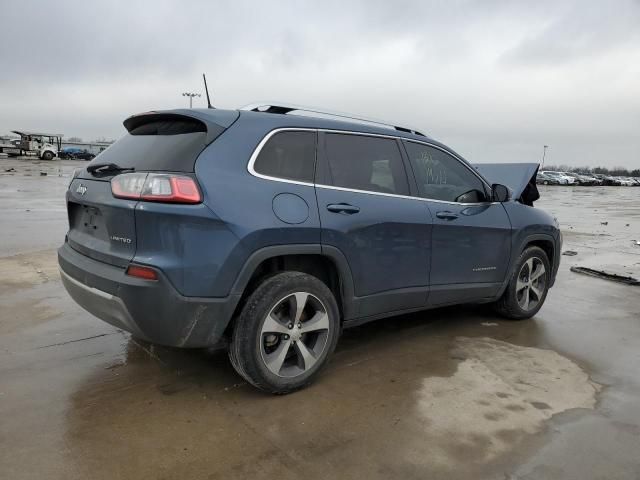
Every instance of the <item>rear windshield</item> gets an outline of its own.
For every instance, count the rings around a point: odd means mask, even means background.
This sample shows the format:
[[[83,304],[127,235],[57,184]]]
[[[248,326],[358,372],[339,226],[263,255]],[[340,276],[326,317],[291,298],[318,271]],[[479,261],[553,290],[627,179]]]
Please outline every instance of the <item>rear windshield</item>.
[[[128,134],[121,138],[95,158],[94,163],[113,163],[123,168],[132,167],[139,171],[160,171],[193,172],[196,158],[206,145],[206,132],[172,135],[136,135]]]
[[[134,117],[124,123],[129,129],[129,133],[117,141],[104,151],[98,155],[92,163],[113,163],[123,168],[132,167],[137,171],[155,171],[194,172],[196,158],[208,144],[226,129],[214,124],[205,125],[202,121],[179,115],[150,115],[142,118]]]

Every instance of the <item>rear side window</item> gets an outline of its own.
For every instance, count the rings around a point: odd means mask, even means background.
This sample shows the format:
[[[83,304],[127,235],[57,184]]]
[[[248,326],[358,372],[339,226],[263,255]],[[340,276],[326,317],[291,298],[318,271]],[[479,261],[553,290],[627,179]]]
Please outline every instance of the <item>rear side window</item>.
[[[262,148],[253,166],[255,172],[264,175],[284,179],[313,183],[316,157],[316,133],[308,131],[287,131],[274,134]]]
[[[325,136],[326,155],[328,160],[329,178],[331,185],[339,187],[376,192],[405,195],[409,193],[407,178],[398,144],[396,140],[362,135],[336,134],[330,133]]]
[[[425,198],[450,202],[475,203],[488,201],[483,182],[460,161],[442,150],[426,145],[409,142],[405,142],[406,149],[415,174],[420,195]]]

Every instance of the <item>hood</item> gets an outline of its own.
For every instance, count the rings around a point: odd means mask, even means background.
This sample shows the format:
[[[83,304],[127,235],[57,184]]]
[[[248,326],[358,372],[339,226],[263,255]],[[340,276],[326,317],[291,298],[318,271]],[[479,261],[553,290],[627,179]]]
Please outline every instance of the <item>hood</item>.
[[[534,201],[540,197],[536,185],[536,177],[539,167],[539,163],[488,163],[472,165],[492,184],[497,183],[507,186],[511,190],[513,199],[527,205],[532,206]]]

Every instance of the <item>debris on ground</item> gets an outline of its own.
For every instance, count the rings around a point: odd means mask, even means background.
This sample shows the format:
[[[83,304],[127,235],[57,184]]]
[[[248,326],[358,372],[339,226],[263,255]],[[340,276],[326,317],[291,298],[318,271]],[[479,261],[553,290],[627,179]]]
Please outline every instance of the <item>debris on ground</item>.
[[[568,250],[564,252],[563,251],[562,255],[569,256],[574,256],[578,255],[578,252],[570,250]]]
[[[640,240],[635,240],[635,244],[639,246],[640,246]]]
[[[47,172],[40,172],[40,176],[47,176]]]
[[[489,327],[498,326],[498,323],[492,322],[482,322],[481,325],[484,326]]]
[[[15,168],[11,167],[12,168],[5,169],[5,172],[14,172],[16,171]]]
[[[604,222],[601,222],[601,225],[606,225],[604,226],[608,225],[608,221]]]
[[[629,285],[640,286],[640,280],[630,276],[625,276],[619,275],[585,267],[571,267],[569,270],[575,273],[578,273],[595,277]]]

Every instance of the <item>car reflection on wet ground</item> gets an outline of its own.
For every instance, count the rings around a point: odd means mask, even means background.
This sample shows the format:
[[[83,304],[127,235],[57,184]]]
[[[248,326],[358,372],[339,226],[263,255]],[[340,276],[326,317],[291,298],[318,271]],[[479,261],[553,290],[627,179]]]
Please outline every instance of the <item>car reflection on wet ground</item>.
[[[542,198],[536,205],[554,213],[562,224],[566,250],[577,251],[577,256],[563,256],[558,280],[541,312],[532,321],[506,322],[485,308],[461,307],[436,310],[382,320],[346,331],[328,368],[313,386],[290,396],[266,396],[246,384],[233,372],[223,351],[182,351],[142,343],[90,316],[69,299],[60,283],[54,250],[63,240],[67,222],[63,197],[72,169],[86,164],[72,161],[40,162],[0,158],[0,419],[0,469],[3,478],[160,478],[491,478],[604,478],[637,479],[640,475],[640,348],[640,289],[569,272],[574,265],[640,277],[640,205],[636,189],[609,187],[540,187]]]

